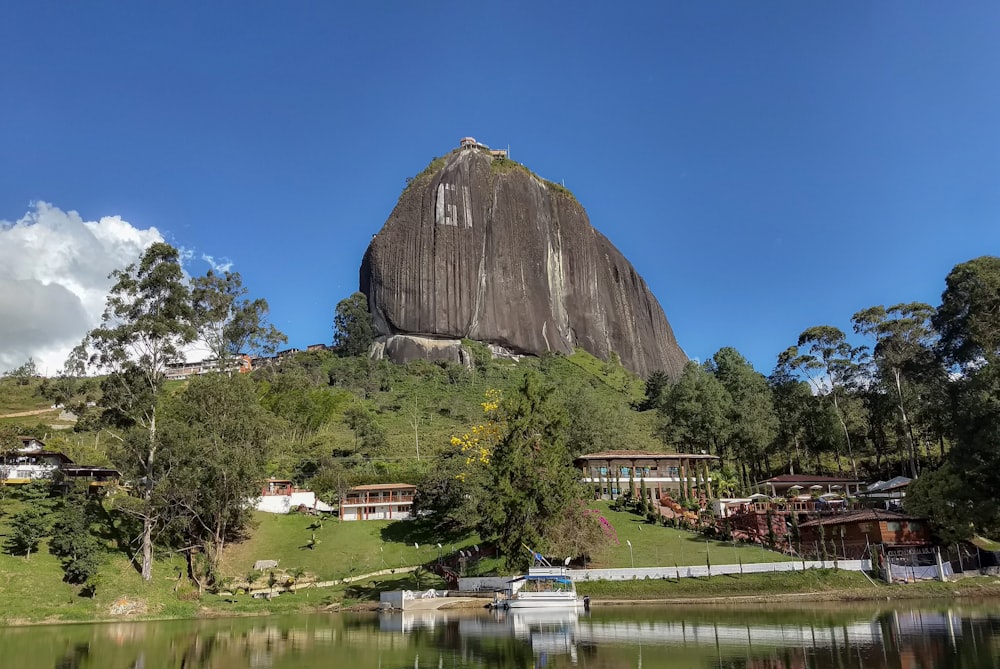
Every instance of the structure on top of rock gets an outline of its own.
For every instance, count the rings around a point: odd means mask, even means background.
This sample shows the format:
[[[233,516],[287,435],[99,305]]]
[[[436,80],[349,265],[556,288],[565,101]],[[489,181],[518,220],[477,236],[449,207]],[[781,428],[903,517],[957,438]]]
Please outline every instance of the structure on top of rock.
[[[514,354],[571,353],[577,346],[605,360],[616,352],[624,367],[644,377],[658,369],[676,379],[686,361],[659,303],[625,257],[591,225],[582,206],[564,187],[541,179],[508,157],[506,151],[492,151],[472,138],[463,138],[459,148],[433,163],[409,183],[381,231],[372,240],[362,262],[360,279],[378,335],[375,353],[400,362],[420,358],[464,361],[461,339],[468,338]]]

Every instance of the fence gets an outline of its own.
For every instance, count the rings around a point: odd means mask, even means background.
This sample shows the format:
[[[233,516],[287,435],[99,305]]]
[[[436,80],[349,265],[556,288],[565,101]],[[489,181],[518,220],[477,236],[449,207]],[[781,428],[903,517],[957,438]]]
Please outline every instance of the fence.
[[[834,568],[851,571],[869,571],[873,568],[869,559],[861,560],[806,560],[744,564],[671,566],[666,567],[608,569],[576,569],[567,571],[567,575],[575,582],[590,581],[696,578],[702,577],[738,574],[751,574],[801,571],[809,569]],[[508,578],[486,577],[462,578],[459,582],[461,590],[466,591],[497,589],[505,589]]]

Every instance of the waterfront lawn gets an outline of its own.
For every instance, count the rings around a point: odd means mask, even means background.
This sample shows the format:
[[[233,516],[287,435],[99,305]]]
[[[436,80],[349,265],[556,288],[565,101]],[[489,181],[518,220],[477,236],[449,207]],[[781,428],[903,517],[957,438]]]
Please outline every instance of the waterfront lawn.
[[[788,593],[816,593],[839,590],[864,588],[870,590],[876,587],[866,576],[858,572],[828,569],[810,569],[805,571],[758,574],[714,576],[710,578],[642,579],[607,581],[577,582],[577,590],[582,595],[588,595],[595,599],[616,600],[648,600],[653,599],[731,597]]]
[[[619,543],[610,545],[596,552],[588,566],[596,568],[628,568],[632,566],[641,567],[704,565],[710,560],[712,565],[790,561],[796,559],[781,553],[765,549],[758,545],[708,540],[701,534],[648,524],[635,513],[612,511],[608,502],[594,502],[591,506],[599,511],[616,530]],[[631,556],[627,541],[632,543]]]
[[[226,549],[222,570],[225,575],[240,580],[248,574],[257,560],[279,560],[278,570],[302,569],[317,580],[323,581],[343,578],[388,569],[433,563],[439,555],[447,557],[457,550],[468,548],[480,542],[476,534],[457,536],[435,533],[425,521],[356,521],[342,522],[335,518],[324,519],[320,525],[316,517],[297,514],[279,514],[257,513],[251,537],[243,542],[231,545]],[[317,543],[310,544],[314,536]]]

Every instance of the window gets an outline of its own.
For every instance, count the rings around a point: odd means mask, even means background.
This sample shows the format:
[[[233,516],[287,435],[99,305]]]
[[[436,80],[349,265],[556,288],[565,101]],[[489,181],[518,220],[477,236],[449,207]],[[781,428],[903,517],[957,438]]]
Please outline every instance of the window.
[[[869,523],[860,523],[859,526],[859,530],[863,533],[870,532],[871,530],[871,524]]]
[[[599,474],[602,476],[606,476],[608,472],[608,468],[606,467],[600,467],[599,470]]]
[[[902,530],[902,526],[901,522],[897,521],[887,521],[886,525],[888,532],[898,532]]]
[[[923,524],[919,521],[907,521],[907,529],[911,532],[921,532],[923,529]]]
[[[625,477],[629,476],[631,470],[627,467],[622,467],[620,471],[621,472],[621,476]]]

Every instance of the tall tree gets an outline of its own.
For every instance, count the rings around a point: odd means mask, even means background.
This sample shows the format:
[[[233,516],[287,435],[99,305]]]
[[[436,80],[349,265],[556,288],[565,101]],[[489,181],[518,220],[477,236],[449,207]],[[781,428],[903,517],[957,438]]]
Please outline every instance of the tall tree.
[[[240,273],[226,271],[220,274],[210,270],[203,276],[191,280],[194,315],[200,338],[218,362],[221,369],[228,369],[233,358],[245,354],[268,355],[273,354],[279,345],[287,341],[287,337],[266,320],[269,309],[267,301],[261,298],[249,300]]]
[[[851,347],[844,333],[836,327],[823,325],[811,327],[800,334],[797,346],[791,347],[779,355],[779,366],[795,370],[807,377],[817,393],[830,398],[843,432],[854,478],[858,477],[857,466],[850,432],[844,410],[842,399],[846,390],[854,380],[859,366],[858,361],[865,349]],[[807,348],[803,354],[801,348]],[[840,462],[838,449],[838,467]]]
[[[183,359],[183,348],[195,339],[196,331],[189,291],[182,272],[178,251],[166,243],[155,243],[146,250],[139,262],[110,274],[114,282],[109,294],[101,325],[87,335],[77,352],[88,351],[89,367],[107,375],[103,383],[104,420],[128,432],[120,441],[116,465],[137,488],[141,502],[133,510],[141,520],[141,575],[146,580],[152,579],[153,534],[161,514],[154,503],[154,491],[164,471],[157,460],[160,443],[157,427],[157,412],[167,364]]]
[[[190,576],[201,586],[209,584],[216,578],[223,549],[228,541],[242,537],[249,526],[252,511],[246,501],[259,493],[259,482],[264,478],[270,450],[268,446],[272,417],[260,404],[254,383],[246,375],[208,375],[194,378],[166,410],[161,429],[163,441],[170,453],[172,469],[168,489],[165,493],[173,510],[172,529],[188,555]],[[196,564],[195,549],[206,558],[203,564]]]
[[[507,567],[515,569],[530,565],[530,557],[524,546],[542,552],[550,548],[548,532],[562,521],[568,509],[582,497],[582,490],[566,444],[566,418],[553,398],[553,389],[543,385],[542,379],[536,372],[528,372],[522,380],[517,391],[502,402],[503,431],[489,458],[486,489],[489,493],[483,500],[480,533],[485,537],[494,537]]]
[[[1000,385],[1000,303],[1000,258],[984,256],[956,266],[948,275],[942,301],[932,321],[941,335],[939,352],[955,378],[952,384],[952,427],[955,443],[943,467],[926,483],[917,487],[918,498],[935,499],[937,490],[949,491],[948,509],[929,509],[932,520],[937,519],[939,525],[945,525],[949,513],[959,513],[969,524],[961,530],[993,536],[1000,535],[1000,504],[996,492],[1000,487]]]
[[[918,473],[916,441],[912,424],[907,412],[903,385],[908,385],[920,375],[929,376],[928,369],[934,365],[933,347],[936,339],[931,323],[935,310],[930,305],[922,303],[896,304],[888,308],[879,305],[857,312],[852,318],[855,332],[871,337],[874,342],[873,353],[877,377],[894,392],[903,432],[908,446],[908,457],[911,476],[916,477]]]
[[[952,365],[963,367],[976,367],[982,364],[994,364],[1000,361],[1000,257],[983,256],[958,265],[947,276],[941,304],[932,320],[940,335],[940,347],[944,359]]]
[[[767,380],[771,388],[775,411],[778,421],[777,442],[784,445],[788,450],[787,456],[789,473],[794,474],[796,465],[800,473],[803,471],[803,461],[804,441],[807,430],[807,418],[810,405],[814,399],[808,383],[799,379],[779,366]]]
[[[739,456],[745,472],[748,464],[753,473],[758,476],[764,472],[762,466],[768,463],[768,448],[776,437],[778,426],[778,420],[775,414],[772,395],[765,377],[753,369],[752,365],[734,348],[726,347],[716,353],[708,366],[730,397],[728,418],[729,422],[728,438],[733,450]]]
[[[685,366],[680,377],[667,391],[659,410],[661,420],[657,432],[664,443],[682,452],[693,452],[714,449],[719,457],[725,457],[724,447],[728,438],[728,417],[730,413],[732,399],[717,378],[701,365],[690,360]]]
[[[357,356],[366,355],[374,340],[374,329],[371,316],[368,307],[367,297],[361,292],[356,292],[338,303],[334,320],[334,346],[338,354],[342,356]]]

